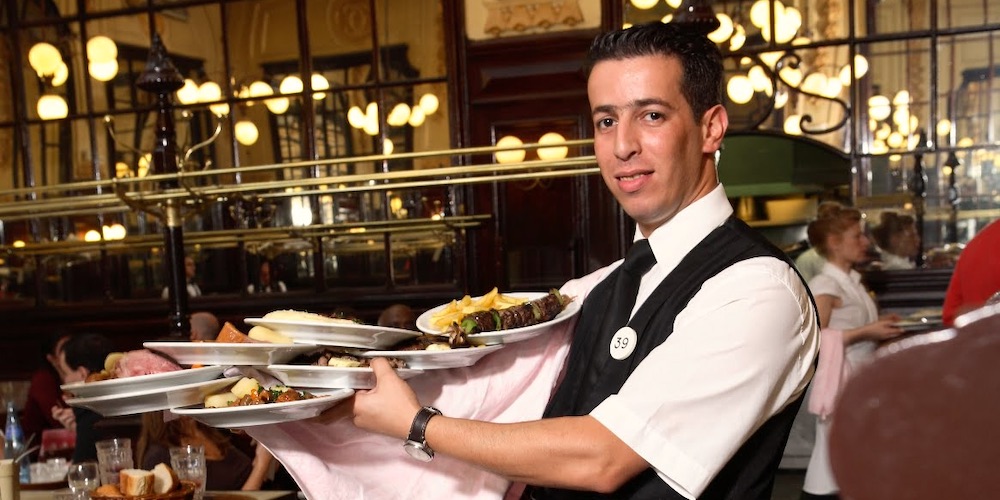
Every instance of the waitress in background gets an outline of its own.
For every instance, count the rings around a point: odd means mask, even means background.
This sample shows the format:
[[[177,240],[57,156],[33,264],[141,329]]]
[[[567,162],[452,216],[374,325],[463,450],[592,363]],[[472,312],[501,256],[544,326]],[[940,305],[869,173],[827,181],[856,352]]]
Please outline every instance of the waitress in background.
[[[849,372],[870,360],[879,341],[898,336],[903,331],[892,324],[900,319],[894,315],[879,318],[875,301],[861,283],[861,276],[853,267],[866,261],[870,242],[865,235],[860,212],[855,209],[844,207],[837,203],[826,202],[820,205],[816,220],[809,224],[807,232],[810,243],[826,261],[820,273],[808,281],[808,285],[815,299],[824,335],[838,335],[835,330],[842,336],[845,368]],[[830,468],[827,437],[831,422],[829,418],[818,418],[815,442],[803,485],[803,499],[837,499],[839,490]]]

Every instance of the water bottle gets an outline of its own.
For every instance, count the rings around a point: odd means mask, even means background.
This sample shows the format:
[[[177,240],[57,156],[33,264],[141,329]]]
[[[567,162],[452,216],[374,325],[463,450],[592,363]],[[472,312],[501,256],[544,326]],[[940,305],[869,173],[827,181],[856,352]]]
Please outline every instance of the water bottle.
[[[7,416],[5,431],[4,454],[6,458],[14,458],[26,449],[26,443],[22,428],[20,424],[17,412],[13,402],[9,401],[6,408]],[[26,455],[19,461],[19,482],[23,484],[30,483],[30,457]]]

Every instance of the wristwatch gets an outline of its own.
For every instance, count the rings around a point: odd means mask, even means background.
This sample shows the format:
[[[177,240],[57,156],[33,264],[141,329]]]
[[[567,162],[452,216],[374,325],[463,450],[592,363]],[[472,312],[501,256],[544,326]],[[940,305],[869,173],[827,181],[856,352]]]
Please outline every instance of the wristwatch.
[[[423,462],[428,462],[432,460],[434,456],[434,452],[429,446],[426,441],[425,433],[428,422],[434,416],[443,414],[438,409],[428,406],[423,406],[417,413],[411,425],[410,431],[404,446],[405,451],[412,457]]]

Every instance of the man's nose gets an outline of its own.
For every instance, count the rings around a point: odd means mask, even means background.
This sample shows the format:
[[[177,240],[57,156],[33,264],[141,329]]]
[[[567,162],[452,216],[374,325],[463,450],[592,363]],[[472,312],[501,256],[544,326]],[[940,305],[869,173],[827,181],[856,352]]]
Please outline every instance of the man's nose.
[[[638,140],[635,129],[627,122],[620,122],[615,129],[615,136],[614,153],[617,158],[622,161],[628,161],[640,152],[640,143]]]

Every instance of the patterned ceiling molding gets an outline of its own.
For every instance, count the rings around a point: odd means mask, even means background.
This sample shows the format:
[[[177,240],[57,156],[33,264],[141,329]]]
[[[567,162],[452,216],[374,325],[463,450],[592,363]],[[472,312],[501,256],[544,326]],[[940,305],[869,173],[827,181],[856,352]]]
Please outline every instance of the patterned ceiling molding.
[[[583,22],[584,18],[577,0],[484,0],[483,4],[488,9],[484,28],[485,32],[495,36],[512,33],[519,33],[538,28],[546,30],[553,26],[562,25],[572,27]]]

